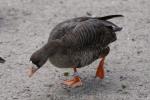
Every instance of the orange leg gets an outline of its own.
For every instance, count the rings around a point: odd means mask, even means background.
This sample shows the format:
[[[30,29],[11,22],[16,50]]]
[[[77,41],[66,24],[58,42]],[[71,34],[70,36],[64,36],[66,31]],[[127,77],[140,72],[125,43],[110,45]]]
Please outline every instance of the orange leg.
[[[97,69],[96,73],[96,77],[100,77],[98,78],[103,79],[105,74],[104,69],[104,62],[105,58],[106,57],[102,58]]]
[[[64,81],[63,84],[70,87],[74,88],[77,87],[82,86],[82,83],[77,71],[76,67],[72,68],[74,69],[74,78],[73,79]]]

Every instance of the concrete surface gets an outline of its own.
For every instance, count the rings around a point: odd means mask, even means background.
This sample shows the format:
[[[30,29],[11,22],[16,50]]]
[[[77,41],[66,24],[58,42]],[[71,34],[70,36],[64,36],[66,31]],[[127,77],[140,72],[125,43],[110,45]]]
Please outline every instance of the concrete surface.
[[[150,0],[0,0],[0,56],[4,58],[7,61],[3,64],[0,64],[0,100],[150,100],[150,32]],[[29,59],[32,53],[43,45],[47,40],[50,32],[53,27],[58,23],[67,19],[80,16],[87,16],[87,12],[93,15],[98,16],[102,16],[112,14],[122,14],[126,17],[113,19],[111,21],[124,28],[122,31],[117,33],[118,40],[111,45],[111,51],[106,60],[105,70],[107,71],[105,80],[94,79],[95,73],[97,67],[98,61],[97,61],[86,67],[80,69],[79,72],[81,76],[84,83],[83,87],[76,88],[74,89],[66,88],[61,85],[62,80],[71,78],[71,76],[65,78],[62,74],[66,71],[72,72],[71,69],[60,69],[53,66],[49,62],[40,69],[32,78],[28,78],[26,74],[26,69],[29,68]]]

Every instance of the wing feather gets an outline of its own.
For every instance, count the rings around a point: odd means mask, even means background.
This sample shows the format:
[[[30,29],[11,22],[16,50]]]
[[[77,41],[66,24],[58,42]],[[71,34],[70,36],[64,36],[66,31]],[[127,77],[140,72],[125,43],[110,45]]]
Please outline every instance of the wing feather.
[[[92,19],[88,20],[81,22],[79,24],[78,23],[74,29],[73,29],[71,34],[67,34],[62,37],[62,40],[67,47],[78,48],[83,48],[96,45],[107,46],[111,41],[112,43],[113,38],[114,38],[112,34],[113,32],[113,30],[106,26],[98,20],[96,19]]]

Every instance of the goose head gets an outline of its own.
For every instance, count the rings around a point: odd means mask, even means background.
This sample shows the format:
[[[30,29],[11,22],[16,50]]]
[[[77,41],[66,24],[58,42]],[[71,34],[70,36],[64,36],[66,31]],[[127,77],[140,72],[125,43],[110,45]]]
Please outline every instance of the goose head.
[[[32,63],[32,67],[29,69],[28,74],[30,78],[38,69],[39,69],[45,64],[49,57],[60,51],[62,51],[62,47],[58,41],[50,41],[46,44],[40,49],[36,51],[31,55],[30,60]]]
[[[38,69],[43,66],[46,62],[48,58],[48,56],[46,52],[43,52],[46,50],[41,49],[35,52],[31,55],[30,60],[32,63],[32,64],[36,65],[36,66]]]

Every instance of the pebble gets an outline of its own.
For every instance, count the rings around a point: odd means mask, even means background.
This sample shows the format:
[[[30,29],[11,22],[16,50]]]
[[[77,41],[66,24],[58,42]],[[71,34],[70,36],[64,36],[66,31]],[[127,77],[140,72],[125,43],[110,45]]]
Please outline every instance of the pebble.
[[[107,69],[106,72],[110,72],[111,71]]]
[[[120,76],[120,81],[126,80],[126,77],[122,76]]]
[[[54,85],[50,84],[46,84],[43,86],[48,87],[52,87]]]
[[[69,76],[69,72],[64,72],[64,76]]]
[[[130,39],[133,41],[135,41],[135,39]]]
[[[5,61],[1,56],[0,59],[0,63],[5,63]]]
[[[121,85],[122,89],[125,89],[126,87],[126,85],[122,85],[124,84]]]
[[[91,16],[93,15],[89,12],[86,12],[86,15]]]
[[[141,54],[143,52],[141,51],[137,51],[137,54]]]
[[[63,1],[58,2],[61,4],[63,4]]]

